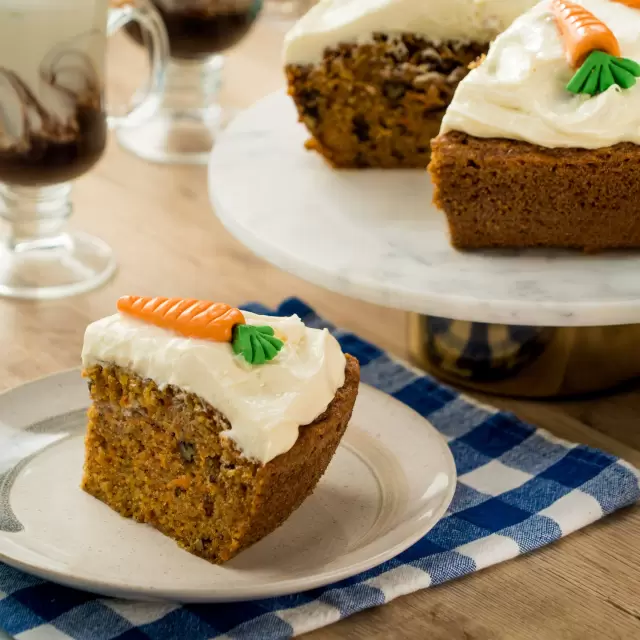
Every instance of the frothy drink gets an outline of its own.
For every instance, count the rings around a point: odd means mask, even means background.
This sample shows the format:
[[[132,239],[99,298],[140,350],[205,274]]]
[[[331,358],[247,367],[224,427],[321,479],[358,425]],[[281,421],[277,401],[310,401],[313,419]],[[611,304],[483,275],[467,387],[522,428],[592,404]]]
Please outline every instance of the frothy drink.
[[[172,57],[180,59],[201,59],[225,50],[234,45],[246,35],[255,20],[262,5],[262,0],[150,0],[162,17],[168,33]],[[140,31],[137,25],[131,25],[126,29],[137,42],[142,43]]]
[[[0,181],[20,185],[48,185],[70,180],[86,172],[102,155],[106,142],[106,121],[103,102],[104,65],[108,0],[0,0]]]

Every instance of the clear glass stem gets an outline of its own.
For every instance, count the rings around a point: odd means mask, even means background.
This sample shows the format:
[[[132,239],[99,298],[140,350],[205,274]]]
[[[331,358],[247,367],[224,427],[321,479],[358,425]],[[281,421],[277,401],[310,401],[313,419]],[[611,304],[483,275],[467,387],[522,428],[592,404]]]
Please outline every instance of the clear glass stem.
[[[59,298],[77,294],[96,288],[105,282],[115,272],[115,264],[110,247],[100,240],[83,233],[70,233],[65,230],[66,222],[72,211],[71,194],[71,184],[66,183],[58,185],[43,187],[22,187],[0,184],[0,215],[6,224],[7,230],[0,247],[0,295],[26,299],[44,299]]]
[[[167,67],[165,93],[162,102],[164,108],[183,111],[219,109],[218,99],[222,83],[222,74],[224,66],[224,57],[220,55],[215,55],[203,61],[184,61],[172,59]]]
[[[140,157],[153,162],[183,164],[206,164],[218,133],[223,125],[224,113],[219,101],[224,61],[223,55],[215,55],[200,61],[194,61],[171,59],[166,71],[165,89],[158,109],[150,118],[132,127],[123,127],[116,130],[117,139],[124,148]]]
[[[16,187],[0,184],[0,196],[2,203],[0,214],[8,225],[9,230],[6,240],[6,245],[9,250],[17,252],[26,251],[36,247],[58,246],[65,242],[64,225],[72,210],[72,204],[70,199],[71,185],[67,184],[38,188]]]

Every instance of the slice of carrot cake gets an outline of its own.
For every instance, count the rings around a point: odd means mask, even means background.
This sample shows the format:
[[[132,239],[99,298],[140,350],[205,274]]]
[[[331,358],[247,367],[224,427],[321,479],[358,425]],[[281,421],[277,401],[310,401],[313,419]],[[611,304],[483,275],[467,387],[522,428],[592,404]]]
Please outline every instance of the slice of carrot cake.
[[[443,114],[460,80],[467,74],[469,64],[488,49],[489,42],[519,15],[534,4],[534,0],[321,0],[286,34],[284,60],[289,90],[301,120],[313,136],[306,146],[319,152],[335,167],[403,167],[426,168],[430,155],[430,141],[438,132]]]
[[[542,0],[494,41],[485,60],[461,82],[443,121],[441,134],[433,142],[432,160],[429,168],[435,187],[434,201],[447,215],[453,245],[459,248],[518,247],[564,247],[594,251],[606,249],[640,247],[640,110],[640,0],[581,0],[580,5],[566,0]]]
[[[127,296],[118,301],[118,313],[91,324],[86,331],[82,357],[92,402],[89,410],[83,488],[122,515],[152,525],[188,551],[215,563],[225,562],[281,525],[313,490],[328,465],[347,427],[358,391],[359,371],[358,360],[343,354],[337,341],[326,331],[306,327],[298,317],[267,317],[205,301]]]

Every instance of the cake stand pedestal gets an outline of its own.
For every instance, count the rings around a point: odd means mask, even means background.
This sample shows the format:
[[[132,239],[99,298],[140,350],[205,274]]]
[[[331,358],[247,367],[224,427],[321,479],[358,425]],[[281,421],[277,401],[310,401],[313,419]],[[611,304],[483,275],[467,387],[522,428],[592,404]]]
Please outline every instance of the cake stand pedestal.
[[[640,375],[640,253],[620,252],[589,256],[574,252],[538,250],[516,251],[458,252],[449,245],[444,215],[432,206],[432,187],[425,171],[333,171],[319,156],[303,149],[307,133],[297,121],[295,110],[283,92],[266,97],[236,118],[220,139],[210,160],[209,185],[212,203],[223,225],[253,252],[281,268],[325,288],[366,301],[411,312],[409,342],[412,361],[447,381],[491,393],[535,397],[570,395],[607,389]]]

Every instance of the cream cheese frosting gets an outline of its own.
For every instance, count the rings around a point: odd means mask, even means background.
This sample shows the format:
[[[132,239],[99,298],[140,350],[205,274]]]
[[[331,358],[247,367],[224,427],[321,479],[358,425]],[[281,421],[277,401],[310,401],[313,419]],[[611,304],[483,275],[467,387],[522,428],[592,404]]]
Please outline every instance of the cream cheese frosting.
[[[153,326],[119,313],[90,324],[86,329],[82,354],[83,366],[110,363],[130,370],[140,377],[152,379],[160,388],[171,385],[201,397],[226,416],[232,428],[223,434],[232,439],[245,456],[265,463],[292,448],[297,439],[299,426],[309,424],[325,411],[340,387],[344,384],[346,359],[337,341],[326,329],[307,328],[298,316],[278,317],[263,316],[243,311],[247,325],[271,325],[285,344],[273,361],[255,367],[234,354],[230,344],[182,337],[174,332]]]
[[[640,144],[640,83],[627,90],[614,86],[594,97],[570,94],[565,88],[575,71],[568,64],[558,30],[550,9],[550,0],[544,0],[517,20],[493,42],[485,61],[467,75],[459,85],[443,120],[441,132],[456,130],[478,137],[492,137],[519,140],[546,147],[572,147],[593,149],[625,142]],[[619,41],[622,56],[640,62],[640,11],[610,0],[578,0],[581,4],[609,27]]]
[[[294,25],[285,38],[284,51],[284,63],[305,64],[321,61],[325,48],[343,43],[358,42],[370,40],[373,33],[397,34],[406,33],[421,35],[433,42],[455,41],[488,43],[518,16],[533,5],[535,0],[322,0]]]

